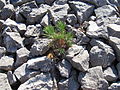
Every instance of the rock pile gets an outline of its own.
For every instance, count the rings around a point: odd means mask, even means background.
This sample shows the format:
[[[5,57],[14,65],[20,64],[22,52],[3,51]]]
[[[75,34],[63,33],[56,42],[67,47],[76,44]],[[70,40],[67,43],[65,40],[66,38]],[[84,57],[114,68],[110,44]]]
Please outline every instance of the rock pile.
[[[0,0],[0,86],[1,90],[120,90],[120,0]],[[44,37],[43,28],[48,25],[55,25],[58,20],[64,21],[67,25],[66,30],[74,34],[73,42],[74,42],[72,46],[68,49],[64,59],[58,58],[61,60],[55,61],[50,58],[46,58],[50,50],[49,44],[53,41],[52,40]]]

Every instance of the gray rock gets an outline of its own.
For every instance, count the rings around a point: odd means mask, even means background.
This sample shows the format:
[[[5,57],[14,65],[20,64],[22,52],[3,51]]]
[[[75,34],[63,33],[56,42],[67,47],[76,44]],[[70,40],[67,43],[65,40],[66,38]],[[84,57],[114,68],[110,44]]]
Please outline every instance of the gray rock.
[[[117,80],[118,78],[117,71],[115,67],[113,66],[109,67],[107,67],[104,71],[104,76],[107,81],[113,82]]]
[[[50,39],[45,38],[43,39],[39,39],[35,41],[30,50],[32,56],[36,56],[45,54],[48,50],[49,50],[50,46],[49,44],[53,41]]]
[[[84,22],[86,20],[92,15],[94,10],[94,6],[89,4],[83,3],[85,2],[75,1],[69,1],[70,5],[71,8],[76,12],[78,21],[80,24]]]
[[[31,8],[38,8],[38,7],[35,1],[31,1],[26,3],[22,5],[20,6],[22,7],[29,6]]]
[[[27,64],[27,68],[33,70],[38,70],[44,72],[49,72],[52,68],[53,64],[52,66],[52,60],[49,59],[45,56],[41,57],[35,58],[28,60]]]
[[[8,19],[6,18],[10,18],[15,14],[15,10],[13,5],[12,4],[8,4],[4,6],[1,12],[1,18],[4,20]]]
[[[8,56],[3,56],[0,60],[0,70],[7,70],[5,71],[13,70],[14,59],[12,57]]]
[[[18,80],[20,80],[21,83],[23,83],[27,81],[29,79],[40,73],[39,71],[29,70],[27,67],[27,63],[25,63],[19,67],[15,70],[13,74],[16,76]]]
[[[77,81],[77,80],[74,79],[74,77],[70,77],[69,79],[64,79],[60,80],[60,83],[59,81],[58,86],[59,90],[78,90],[80,85],[79,84]]]
[[[23,47],[23,38],[20,38],[22,37],[18,34],[20,33],[14,32],[6,32],[6,34],[4,36],[4,43],[6,47],[7,51],[8,52],[9,52],[13,53],[17,51],[18,48],[19,50],[19,48]]]
[[[7,75],[3,73],[0,73],[0,89],[3,90],[12,90],[12,89],[9,84],[7,77]]]
[[[45,0],[45,3],[50,5],[56,0]]]
[[[118,73],[118,77],[120,78],[120,63],[119,63],[116,65]]]
[[[112,47],[114,50],[116,54],[116,58],[119,62],[120,60],[120,39],[119,38],[110,36],[109,39],[109,43]]]
[[[62,5],[67,4],[67,1],[69,0],[55,0],[54,4]]]
[[[86,35],[92,38],[97,38],[101,37],[102,38],[108,39],[108,31],[106,29],[99,27],[98,26],[94,21],[89,21],[89,25],[90,24],[87,29]]]
[[[0,58],[5,55],[6,51],[6,48],[5,47],[1,47],[0,45]]]
[[[111,87],[108,87],[108,90],[120,90],[120,81],[113,83],[109,86]]]
[[[108,86],[108,82],[104,79],[103,70],[102,72],[102,67],[100,66],[95,67],[91,68],[85,73],[80,72],[78,77],[78,81],[80,82],[82,90],[107,90]]]
[[[96,9],[95,10],[96,17],[99,18],[108,17],[116,15],[116,11],[112,6],[108,5],[105,5]]]
[[[75,15],[73,14],[68,14],[67,17],[67,22],[71,25],[75,25],[77,23],[77,19]]]
[[[96,20],[96,16],[91,16],[90,19],[91,21],[95,21]]]
[[[103,66],[101,67],[106,68],[108,66],[110,66],[115,59],[115,56],[113,50],[110,48],[106,49],[96,46],[95,46],[91,48],[90,53],[90,62],[92,66]]]
[[[52,20],[54,24],[58,21],[60,20],[65,21],[66,21],[66,17],[69,10],[70,9],[68,4],[60,5],[55,4],[55,5],[52,6],[49,10]]]
[[[28,50],[24,47],[25,48],[21,48],[16,51],[16,61],[14,65],[16,66],[14,67],[17,67],[23,64],[24,63],[26,63],[28,59],[30,51]]]
[[[6,1],[4,0],[0,0],[0,10],[6,5]]]
[[[18,31],[21,35],[22,37],[24,35],[27,29],[26,25],[22,23],[18,23],[17,25]]]
[[[110,36],[116,37],[120,38],[120,30],[119,32],[120,25],[114,24],[109,24],[107,27],[109,35]]]
[[[50,74],[48,73],[41,73],[40,75],[36,75],[35,77],[29,79],[29,80],[22,84],[20,86],[18,89],[19,90],[53,90],[53,82]]]
[[[71,72],[72,66],[71,65],[67,60],[63,59],[62,61],[57,64],[57,67],[62,77],[70,78],[69,77]]]
[[[12,71],[8,71],[7,73],[7,77],[10,85],[14,85],[17,81],[15,76],[16,75],[12,74]]]
[[[27,27],[27,31],[25,32],[25,36],[28,37],[35,37],[40,35],[40,33],[39,29],[35,28],[37,27],[33,25],[28,25]]]
[[[44,4],[45,2],[45,0],[35,0],[38,5],[40,4]]]

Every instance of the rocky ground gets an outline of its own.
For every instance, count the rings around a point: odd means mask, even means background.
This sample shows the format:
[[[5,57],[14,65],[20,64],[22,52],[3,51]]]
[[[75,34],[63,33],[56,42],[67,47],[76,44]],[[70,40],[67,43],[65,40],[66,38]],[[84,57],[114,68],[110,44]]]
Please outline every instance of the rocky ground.
[[[120,0],[0,0],[0,90],[120,90]],[[50,50],[49,44],[51,41],[50,39],[43,37],[44,31],[43,33],[43,28],[48,25],[55,25],[58,20],[64,21],[67,25],[66,30],[69,32],[73,32],[74,36],[73,40],[73,44],[66,52],[65,58],[60,58],[59,56],[59,61],[56,61],[47,57]]]

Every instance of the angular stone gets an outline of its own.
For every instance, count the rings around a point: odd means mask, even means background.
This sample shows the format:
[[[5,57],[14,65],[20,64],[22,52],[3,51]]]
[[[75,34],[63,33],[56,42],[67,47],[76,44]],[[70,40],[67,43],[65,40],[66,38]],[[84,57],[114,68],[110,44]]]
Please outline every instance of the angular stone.
[[[108,39],[108,31],[106,29],[98,27],[98,25],[93,21],[89,21],[89,25],[90,24],[87,29],[86,35],[92,38],[97,38],[101,37],[102,38]]]
[[[62,5],[67,4],[67,1],[69,0],[55,0],[54,4]]]
[[[39,57],[28,60],[27,64],[27,68],[33,70],[38,70],[44,72],[49,72],[52,68],[53,64],[52,66],[52,60],[49,59],[45,56],[41,57]]]
[[[51,5],[55,0],[44,0],[46,4],[47,4]]]
[[[13,5],[12,4],[8,4],[4,6],[1,12],[1,18],[4,20],[8,19],[6,18],[10,18],[15,14],[15,10]]]
[[[116,37],[120,38],[120,32],[119,28],[120,30],[120,25],[114,24],[109,24],[107,27],[109,35],[110,36]]]
[[[108,90],[120,90],[120,81],[113,83],[109,86],[111,87],[108,87]]]
[[[109,43],[112,47],[114,50],[116,54],[116,58],[119,62],[120,60],[120,39],[119,38],[110,36],[109,39]]]
[[[18,34],[20,33],[14,32],[6,32],[6,34],[4,36],[4,43],[6,47],[7,51],[8,52],[15,53],[17,50],[18,49],[22,47],[23,47],[23,38],[20,38],[22,37]]]
[[[25,36],[28,37],[35,37],[40,35],[40,31],[35,27],[37,26],[32,25],[28,25],[27,27],[27,31],[25,32]]]
[[[0,10],[6,5],[6,1],[4,0],[0,0]]]
[[[45,2],[45,0],[35,0],[38,5],[40,4],[44,4]]]
[[[0,70],[7,70],[5,71],[13,70],[13,66],[14,60],[12,57],[8,56],[3,56],[0,60]]]
[[[56,24],[56,22],[60,20],[65,21],[66,21],[66,17],[69,10],[70,9],[68,4],[60,5],[55,4],[55,5],[52,6],[49,10],[53,23]]]
[[[104,71],[104,76],[107,81],[113,82],[117,80],[118,78],[117,71],[115,67],[113,66],[109,67],[107,67]]]
[[[68,14],[67,17],[67,22],[71,25],[75,25],[77,23],[77,19],[75,15],[73,14]]]
[[[16,66],[14,67],[17,67],[27,62],[29,55],[30,51],[28,50],[24,47],[25,48],[20,48],[20,49],[16,51],[16,61],[14,65]]]
[[[77,15],[78,22],[81,24],[82,23],[86,20],[92,15],[94,10],[94,6],[83,2],[77,1],[69,1],[70,5],[70,7],[74,10]]]
[[[27,63],[25,63],[19,67],[15,70],[13,74],[16,76],[18,80],[20,80],[21,83],[23,83],[27,81],[29,79],[40,73],[39,71],[29,70],[27,67]]]
[[[29,6],[31,8],[38,8],[38,7],[35,1],[31,1],[26,3],[22,5],[20,6],[22,7]]]
[[[58,86],[59,90],[78,90],[80,85],[79,85],[78,81],[73,78],[75,77],[71,77],[68,79],[64,79],[60,80],[60,83],[59,81]]]
[[[0,86],[1,90],[12,90],[12,89],[9,84],[7,77],[7,75],[3,73],[0,73]]]
[[[50,47],[49,44],[50,44],[52,40],[50,39],[43,38],[45,39],[39,39],[35,41],[30,50],[30,54],[33,56],[43,55],[44,54],[48,51]]]
[[[12,74],[12,71],[8,71],[7,73],[7,77],[10,85],[14,85],[17,81],[15,76],[16,75]]]
[[[89,69],[88,70],[86,73],[80,72],[78,77],[78,81],[80,82],[82,90],[107,90],[108,86],[108,82],[104,79],[103,70],[102,72],[102,67],[100,66],[96,66],[98,67],[94,67]]]
[[[29,79],[29,80],[22,84],[20,86],[18,89],[19,90],[53,90],[53,82],[50,74],[48,73],[41,73],[40,75],[36,75],[35,77]]]
[[[0,58],[5,55],[6,51],[6,48],[5,47],[1,47],[0,45]]]
[[[103,5],[105,6],[100,7],[96,9],[95,8],[95,13],[97,18],[108,17],[116,15],[116,11],[115,10],[112,6],[108,5]]]
[[[62,77],[70,78],[69,77],[71,72],[72,66],[71,65],[67,60],[63,59],[62,61],[57,64],[57,67]]]
[[[27,29],[26,25],[22,23],[18,23],[17,27],[19,32],[21,35],[21,36],[25,36],[24,35]]]
[[[90,53],[90,62],[92,66],[103,66],[101,67],[106,68],[108,66],[110,66],[115,59],[115,56],[113,50],[111,48],[107,49],[102,48],[97,46],[95,46],[91,48]]]

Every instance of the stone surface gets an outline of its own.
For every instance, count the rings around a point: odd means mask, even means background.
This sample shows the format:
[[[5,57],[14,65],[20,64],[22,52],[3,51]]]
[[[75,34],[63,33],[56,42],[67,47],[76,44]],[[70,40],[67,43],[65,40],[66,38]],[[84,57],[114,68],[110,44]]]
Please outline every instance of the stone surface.
[[[57,67],[62,77],[70,78],[69,77],[71,72],[72,66],[71,65],[67,60],[63,59],[62,61],[58,63]]]
[[[32,56],[36,56],[45,54],[49,49],[51,47],[49,45],[52,40],[48,39],[44,38],[46,39],[39,39],[35,41],[31,48],[30,52]]]
[[[45,3],[45,0],[35,0],[37,4],[41,4]]]
[[[27,29],[26,25],[22,23],[18,23],[17,25],[18,31],[22,37],[23,36],[24,36],[25,33]]]
[[[0,45],[0,58],[5,55],[6,51],[6,48],[5,47],[1,47]]]
[[[0,0],[0,10],[6,5],[6,1],[4,0]]]
[[[27,63],[25,63],[19,67],[15,70],[13,74],[14,74],[21,83],[23,83],[27,81],[29,79],[40,73],[39,71],[29,70],[27,67]]]
[[[113,82],[117,80],[118,78],[117,71],[115,67],[113,66],[109,67],[107,67],[104,71],[104,76],[107,81]]]
[[[4,6],[1,12],[1,18],[5,20],[8,18],[10,18],[14,15],[15,11],[14,6],[12,4],[8,4]]]
[[[80,72],[78,77],[78,81],[80,82],[82,90],[107,90],[108,86],[108,82],[104,79],[103,70],[102,72],[102,67],[100,66],[95,67],[91,68],[85,73]]]
[[[77,23],[77,19],[75,15],[73,14],[68,14],[67,17],[67,22],[71,25],[75,25]]]
[[[19,90],[53,90],[53,82],[50,74],[48,73],[41,73],[40,75],[36,75],[35,77],[29,79],[29,80],[22,84],[20,86],[18,89]]]
[[[12,89],[9,84],[7,77],[7,75],[3,73],[0,73],[0,89],[3,90],[12,90]]]
[[[78,22],[81,24],[82,23],[86,20],[92,15],[94,10],[94,6],[89,4],[87,4],[83,2],[77,1],[69,1],[70,5],[70,7],[74,10],[77,15]]]
[[[115,56],[112,49],[108,48],[110,49],[105,49],[98,46],[95,46],[91,48],[90,53],[90,62],[92,66],[103,66],[101,67],[106,68],[108,66],[110,66],[115,59]]]
[[[17,67],[23,64],[24,63],[26,63],[28,59],[30,51],[28,50],[24,47],[25,48],[21,48],[16,51],[16,61],[14,65],[16,66],[14,67]]]
[[[51,5],[55,0],[44,0],[46,4],[47,4]]]
[[[119,90],[120,88],[120,81],[119,81],[115,83],[112,83],[108,89],[109,90]]]
[[[52,60],[49,59],[45,56],[41,57],[39,57],[28,60],[27,64],[27,68],[33,70],[38,70],[44,72],[49,72],[52,68],[53,64],[52,66]]]
[[[116,65],[118,73],[118,77],[120,78],[120,70],[119,72],[120,68],[120,62]]]
[[[12,57],[8,56],[3,56],[2,58],[1,56],[0,63],[0,70],[7,70],[5,71],[13,70],[13,66],[14,60]]]
[[[6,32],[6,34],[4,36],[4,43],[6,47],[7,51],[8,52],[9,52],[13,53],[17,51],[18,48],[19,50],[19,48],[23,47],[23,38],[20,38],[22,37],[18,34],[20,33],[14,32]]]

